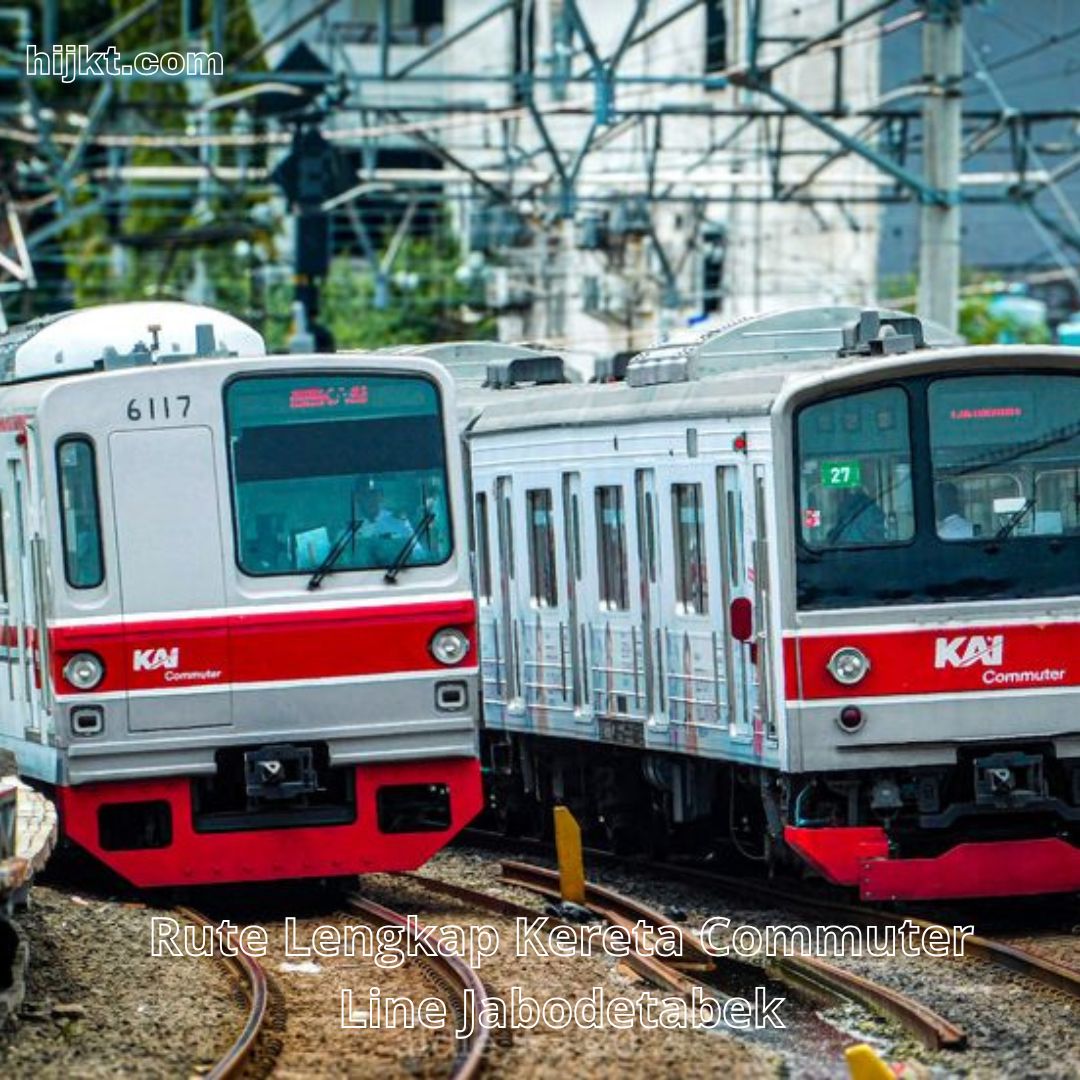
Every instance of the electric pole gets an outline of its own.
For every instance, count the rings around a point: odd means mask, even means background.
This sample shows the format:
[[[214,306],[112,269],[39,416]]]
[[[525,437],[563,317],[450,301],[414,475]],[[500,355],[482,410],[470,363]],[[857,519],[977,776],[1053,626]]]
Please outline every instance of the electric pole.
[[[923,29],[923,55],[926,95],[923,108],[924,128],[924,178],[928,187],[944,194],[944,203],[923,198],[920,215],[918,314],[955,331],[957,325],[961,251],[960,226],[960,169],[961,161],[963,46],[961,0],[926,0],[927,17]]]

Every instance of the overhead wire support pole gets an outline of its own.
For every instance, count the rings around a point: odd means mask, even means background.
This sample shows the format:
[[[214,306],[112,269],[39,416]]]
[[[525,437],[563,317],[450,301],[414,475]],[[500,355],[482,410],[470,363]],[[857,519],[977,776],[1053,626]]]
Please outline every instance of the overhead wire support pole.
[[[924,77],[928,91],[923,102],[924,143],[923,158],[926,186],[944,197],[933,200],[923,199],[920,211],[919,267],[917,314],[955,331],[958,320],[961,251],[960,218],[960,176],[962,145],[963,99],[962,95],[963,65],[962,0],[926,0],[927,17],[923,27]]]

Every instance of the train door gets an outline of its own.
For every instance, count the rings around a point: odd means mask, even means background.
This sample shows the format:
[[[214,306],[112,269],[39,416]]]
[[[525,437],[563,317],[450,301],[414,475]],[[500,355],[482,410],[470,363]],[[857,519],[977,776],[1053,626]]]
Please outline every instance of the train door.
[[[631,531],[637,524],[632,512],[623,474],[598,475],[592,492],[591,533],[595,540],[596,572],[593,577],[597,594],[591,608],[587,638],[589,681],[592,707],[602,740],[642,746],[649,709],[646,691],[640,591],[630,583],[637,581],[636,549]]]
[[[231,724],[227,630],[220,614],[226,603],[213,434],[207,427],[114,432],[109,439],[112,490],[121,597],[129,659],[129,728],[134,731],[200,727]]]
[[[495,492],[498,556],[498,604],[495,620],[496,665],[506,707],[518,706],[520,698],[517,658],[518,654],[514,618],[514,594],[516,575],[514,563],[515,555],[513,528],[512,480],[508,477],[499,477],[496,481]]]
[[[752,645],[749,635],[751,628],[747,613],[752,612],[753,597],[747,578],[745,515],[739,469],[733,465],[717,468],[717,505],[721,558],[720,575],[723,587],[725,672],[728,686],[727,703],[728,734],[735,740],[749,740],[753,732],[753,716],[751,704],[751,691],[753,674]]]
[[[710,506],[714,494],[702,480],[700,469],[672,475],[665,487],[671,573],[668,615],[665,621],[663,665],[669,723],[682,727],[681,740],[684,746],[694,750],[700,737],[721,728],[724,696],[723,649],[715,608],[720,601],[718,588],[709,569],[719,565],[718,538],[708,522],[716,517]]]
[[[658,516],[655,472],[642,469],[635,473],[635,498],[636,504],[643,660],[647,712],[652,726],[662,726],[665,721],[662,680],[659,676],[659,666],[662,653],[662,612],[658,570],[659,556]]]
[[[575,717],[583,719],[588,717],[588,694],[586,666],[584,662],[585,648],[585,626],[582,612],[584,571],[583,554],[581,479],[578,473],[567,473],[562,475],[562,501],[563,543],[567,599],[566,644],[570,670],[570,698]]]
[[[5,630],[12,695],[16,719],[16,734],[34,742],[41,742],[44,701],[42,671],[37,651],[45,628],[36,591],[40,576],[34,572],[29,514],[30,490],[23,454],[16,452],[9,455],[7,461],[6,492],[10,506],[9,520],[3,522],[12,528],[8,609],[9,622]]]
[[[754,728],[755,743],[760,735],[773,744],[777,741],[778,734],[772,706],[773,638],[771,631],[771,584],[769,570],[769,541],[767,527],[767,512],[768,504],[765,465],[755,465],[753,470],[754,524],[753,562],[754,610],[755,614],[754,639],[756,657],[755,678],[757,693],[757,711],[761,721]]]
[[[520,630],[524,702],[531,718],[536,720],[541,729],[550,730],[562,719],[571,720],[573,701],[566,595],[567,570],[556,520],[556,492],[549,485],[529,484],[525,490],[527,580],[521,582],[527,587],[522,610],[525,614]]]

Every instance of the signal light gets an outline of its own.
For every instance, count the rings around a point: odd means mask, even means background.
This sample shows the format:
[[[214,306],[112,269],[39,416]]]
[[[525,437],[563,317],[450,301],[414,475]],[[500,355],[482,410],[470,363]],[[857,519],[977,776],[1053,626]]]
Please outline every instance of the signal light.
[[[842,708],[837,720],[838,725],[847,733],[853,733],[859,730],[863,726],[864,718],[860,708],[853,705],[849,705]]]

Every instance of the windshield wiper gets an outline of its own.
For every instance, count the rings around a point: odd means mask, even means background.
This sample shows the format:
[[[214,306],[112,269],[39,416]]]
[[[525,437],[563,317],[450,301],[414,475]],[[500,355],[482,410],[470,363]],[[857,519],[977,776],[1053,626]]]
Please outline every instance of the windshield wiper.
[[[1009,537],[1014,530],[1029,512],[1035,508],[1035,498],[1033,497],[1026,500],[1021,508],[1006,522],[1001,527],[995,535],[994,539],[999,540]]]
[[[311,591],[319,588],[324,578],[330,573],[348,545],[363,523],[363,517],[352,520],[335,543],[322,562],[314,572],[309,580],[307,588]]]
[[[384,582],[388,584],[395,583],[398,575],[418,542],[421,535],[435,519],[435,512],[429,508],[425,512],[399,552],[384,573]]]

